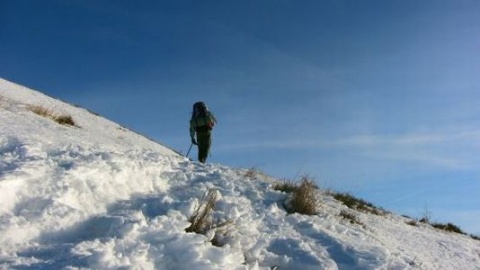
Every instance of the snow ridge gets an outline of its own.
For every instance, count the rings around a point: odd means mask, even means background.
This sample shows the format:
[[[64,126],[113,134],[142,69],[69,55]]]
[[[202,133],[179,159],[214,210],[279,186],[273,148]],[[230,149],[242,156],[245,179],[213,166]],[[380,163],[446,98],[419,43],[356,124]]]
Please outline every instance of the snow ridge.
[[[480,242],[463,235],[449,234],[424,225],[414,227],[406,224],[409,219],[392,214],[377,216],[348,209],[324,191],[319,190],[317,196],[321,202],[318,216],[288,215],[282,205],[288,195],[271,188],[276,180],[257,172],[252,174],[247,170],[230,168],[222,165],[192,162],[169,149],[88,111],[48,97],[38,92],[0,79],[0,260],[0,269],[273,269],[480,269]],[[225,222],[226,226],[208,232],[204,235],[184,232],[189,225],[188,219],[207,190],[215,190],[219,198],[212,218],[218,223]],[[30,111],[30,105],[37,105],[72,116],[78,127],[64,126]],[[338,215],[342,211],[352,211],[364,225],[352,224]],[[211,240],[215,237],[220,239],[221,246],[213,246]]]

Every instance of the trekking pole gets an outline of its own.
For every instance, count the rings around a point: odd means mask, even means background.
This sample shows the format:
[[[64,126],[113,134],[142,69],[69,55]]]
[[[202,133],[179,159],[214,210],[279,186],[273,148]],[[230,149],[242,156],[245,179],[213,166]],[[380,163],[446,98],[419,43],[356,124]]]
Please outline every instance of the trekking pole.
[[[209,159],[213,159],[214,157],[213,145],[212,144],[209,155],[211,158]]]
[[[193,143],[191,143],[191,144],[188,151],[186,155],[187,158],[189,154],[193,145]]]

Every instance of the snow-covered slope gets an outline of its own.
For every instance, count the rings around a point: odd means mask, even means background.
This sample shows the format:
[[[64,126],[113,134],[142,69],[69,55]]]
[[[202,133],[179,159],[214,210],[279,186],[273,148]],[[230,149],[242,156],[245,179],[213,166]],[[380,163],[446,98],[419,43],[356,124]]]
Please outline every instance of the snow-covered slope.
[[[410,220],[393,214],[378,216],[348,209],[325,192],[319,190],[317,195],[320,201],[319,214],[312,216],[287,213],[282,206],[288,194],[272,189],[274,180],[260,173],[218,165],[193,163],[169,149],[143,137],[97,115],[46,96],[40,93],[0,79],[0,269],[250,269],[480,269],[480,242],[467,236],[443,232],[426,225],[413,226],[405,224]],[[224,223],[221,228],[213,229],[204,235],[186,232],[189,218],[207,190],[215,190],[218,199],[213,216],[215,223]],[[32,112],[31,106],[42,106],[57,114],[71,115],[76,126],[66,126]],[[352,212],[363,225],[353,224],[339,215],[341,211]],[[217,239],[218,246],[211,245],[213,236]]]

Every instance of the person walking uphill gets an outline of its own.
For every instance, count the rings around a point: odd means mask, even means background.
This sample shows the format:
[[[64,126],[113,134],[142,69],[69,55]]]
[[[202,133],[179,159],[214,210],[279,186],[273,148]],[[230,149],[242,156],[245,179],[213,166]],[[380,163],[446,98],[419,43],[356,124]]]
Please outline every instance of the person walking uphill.
[[[198,146],[198,162],[205,163],[208,155],[211,144],[211,132],[213,128],[217,121],[214,115],[208,109],[204,102],[197,102],[193,105],[193,109],[192,116],[190,122],[190,135],[192,143]]]

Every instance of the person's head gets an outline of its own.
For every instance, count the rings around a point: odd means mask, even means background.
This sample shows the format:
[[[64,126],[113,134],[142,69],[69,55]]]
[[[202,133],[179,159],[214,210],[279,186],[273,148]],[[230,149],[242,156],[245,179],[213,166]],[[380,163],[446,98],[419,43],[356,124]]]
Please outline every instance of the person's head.
[[[193,106],[193,112],[194,114],[198,113],[202,113],[207,111],[208,110],[206,104],[204,102],[198,101],[200,102],[196,102]]]

